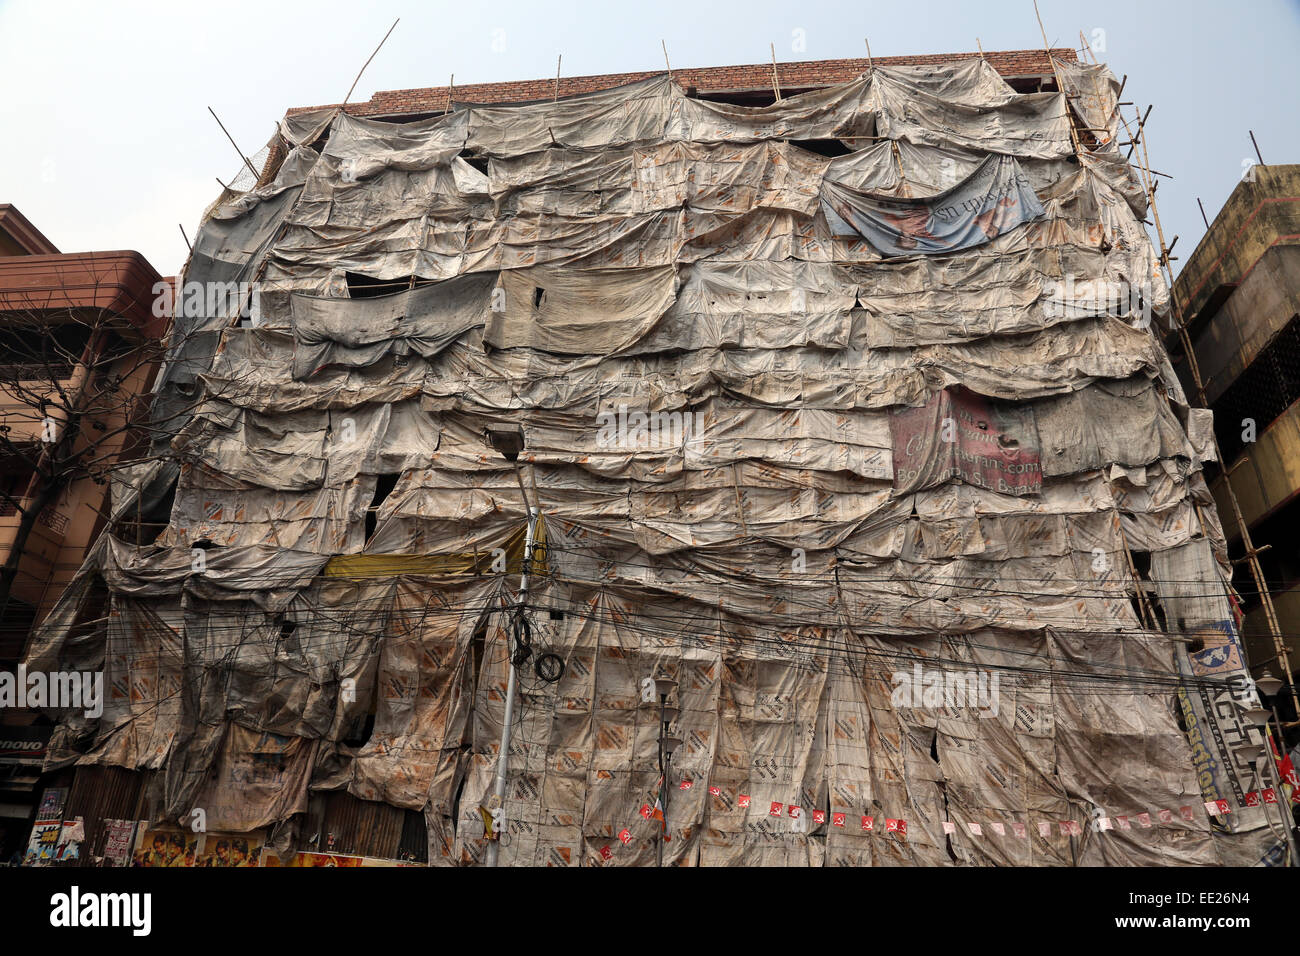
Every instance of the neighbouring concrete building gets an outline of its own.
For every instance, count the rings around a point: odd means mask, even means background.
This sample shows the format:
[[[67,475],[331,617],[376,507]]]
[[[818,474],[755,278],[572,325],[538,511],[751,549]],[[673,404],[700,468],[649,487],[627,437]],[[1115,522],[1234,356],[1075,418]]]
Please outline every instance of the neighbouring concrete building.
[[[1243,177],[1180,272],[1174,290],[1182,306],[1205,393],[1204,402],[1214,409],[1216,436],[1225,461],[1209,470],[1210,480],[1234,561],[1243,558],[1243,543],[1224,486],[1229,480],[1256,549],[1268,548],[1259,557],[1277,613],[1281,635],[1289,650],[1292,672],[1300,668],[1297,637],[1300,629],[1300,439],[1300,165],[1256,165]],[[1281,676],[1280,662],[1255,582],[1243,562],[1237,565],[1236,582],[1246,616],[1242,634],[1254,673],[1266,668]],[[1194,394],[1187,358],[1176,340],[1170,342],[1185,386]]]
[[[727,67],[381,93],[362,105],[290,110],[250,175],[209,206],[179,286],[171,350],[154,399],[153,461],[132,476],[120,504],[172,502],[160,535],[109,528],[32,639],[25,662],[33,671],[107,671],[104,714],[63,713],[43,768],[73,776],[64,816],[85,815],[84,856],[99,857],[126,820],[140,863],[412,860],[433,865],[1249,865],[1286,859],[1277,787],[1250,762],[1261,738],[1227,587],[1232,565],[1203,467],[1215,457],[1208,412],[1189,401],[1157,332],[1171,312],[1168,285],[1143,225],[1150,198],[1123,155],[1118,82],[1108,69],[1060,50]],[[77,781],[116,787],[111,808]]]
[[[0,672],[15,672],[32,626],[42,620],[81,566],[91,545],[98,539],[109,515],[112,468],[124,458],[143,452],[148,434],[131,426],[143,422],[168,318],[155,313],[162,278],[140,253],[124,251],[61,254],[12,204],[0,204],[0,566],[17,562],[0,592]],[[0,817],[29,826],[36,781],[51,725],[34,710],[10,706],[0,711]],[[5,829],[14,838],[18,827]]]

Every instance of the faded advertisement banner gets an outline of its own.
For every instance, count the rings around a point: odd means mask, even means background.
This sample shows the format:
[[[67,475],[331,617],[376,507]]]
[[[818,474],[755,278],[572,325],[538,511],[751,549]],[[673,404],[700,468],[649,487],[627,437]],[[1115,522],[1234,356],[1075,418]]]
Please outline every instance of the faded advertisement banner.
[[[937,486],[953,478],[1002,494],[1022,495],[1039,494],[1042,482],[1039,445],[1031,408],[996,404],[973,392],[959,387],[935,393],[924,406],[895,409],[890,416],[895,490],[901,494]]]
[[[990,155],[963,181],[947,191],[926,199],[898,199],[862,193],[829,180],[823,183],[822,202],[828,223],[835,234],[864,236],[885,257],[948,252],[977,247],[1010,230],[1044,215],[1044,209],[1013,157]]]

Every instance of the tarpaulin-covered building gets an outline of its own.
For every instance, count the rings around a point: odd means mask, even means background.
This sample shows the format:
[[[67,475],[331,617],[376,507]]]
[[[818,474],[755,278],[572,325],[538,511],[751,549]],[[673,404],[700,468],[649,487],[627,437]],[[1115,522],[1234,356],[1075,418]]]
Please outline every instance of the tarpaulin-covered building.
[[[1151,322],[1169,310],[1168,290],[1143,224],[1148,198],[1121,153],[1115,76],[1061,54],[1036,54],[1040,81],[1017,89],[995,65],[1029,53],[894,62],[835,61],[845,76],[759,106],[727,102],[691,74],[659,74],[522,103],[458,101],[382,120],[335,108],[290,112],[264,155],[264,173],[209,208],[178,292],[173,349],[154,408],[167,433],[114,501],[117,516],[163,515],[156,540],[106,534],[27,654],[30,669],[105,669],[110,698],[101,717],[64,716],[45,766],[139,771],[151,824],[185,824],[201,809],[209,831],[259,835],[279,854],[339,849],[390,859],[415,842],[430,865],[483,861],[512,659],[519,664],[499,847],[501,864],[638,865],[656,860],[661,702],[674,709],[663,862],[676,865],[1256,864],[1282,840],[1257,803],[1266,784],[1236,748],[1259,740],[1238,707],[1251,700],[1226,589],[1225,541],[1200,469],[1214,452],[1207,412],[1190,408]],[[529,506],[540,511],[527,599],[518,592]],[[490,431],[522,430],[517,463],[500,455]],[[234,288],[236,306],[212,307],[212,287]],[[666,703],[647,690],[658,677],[673,684]]]

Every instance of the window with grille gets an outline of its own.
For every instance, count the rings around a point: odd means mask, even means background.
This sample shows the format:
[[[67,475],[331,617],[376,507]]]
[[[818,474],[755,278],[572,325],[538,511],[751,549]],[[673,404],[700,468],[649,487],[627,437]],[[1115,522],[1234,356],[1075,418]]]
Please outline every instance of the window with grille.
[[[1300,315],[1296,315],[1277,334],[1214,404],[1216,433],[1225,464],[1230,464],[1247,447],[1242,437],[1244,419],[1254,420],[1256,437],[1260,434],[1300,397]]]

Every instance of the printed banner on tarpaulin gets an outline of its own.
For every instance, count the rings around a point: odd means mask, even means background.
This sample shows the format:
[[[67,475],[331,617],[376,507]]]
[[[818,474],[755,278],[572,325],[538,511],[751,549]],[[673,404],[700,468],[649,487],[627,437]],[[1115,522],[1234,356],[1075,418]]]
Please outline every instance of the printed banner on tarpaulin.
[[[1022,224],[1043,217],[1044,209],[1013,156],[990,155],[963,181],[943,193],[925,199],[899,199],[859,192],[830,180],[823,182],[822,201],[828,224],[835,235],[860,235],[885,256],[903,256],[957,251],[980,246]]]
[[[899,408],[890,413],[895,490],[900,495],[940,485],[953,478],[1001,494],[1024,495],[1039,494],[1043,483],[1037,431],[1031,408],[1003,406],[967,389],[956,387],[934,393],[924,406]]]
[[[207,813],[207,825],[221,831],[246,832],[305,809],[307,784],[317,747],[316,741],[294,736],[253,731],[231,723],[214,768],[195,804],[204,807]]]
[[[1187,631],[1188,637],[1201,640],[1202,650],[1188,653],[1193,674],[1198,677],[1213,677],[1241,672],[1244,667],[1241,650],[1231,621],[1223,620]]]

